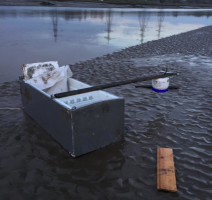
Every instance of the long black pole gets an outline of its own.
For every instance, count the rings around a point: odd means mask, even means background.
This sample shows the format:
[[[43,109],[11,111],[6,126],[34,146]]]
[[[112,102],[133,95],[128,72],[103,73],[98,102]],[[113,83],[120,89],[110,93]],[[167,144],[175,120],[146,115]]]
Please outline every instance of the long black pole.
[[[138,85],[136,86],[134,87],[136,88],[152,88],[152,85]],[[179,86],[175,85],[169,85],[168,89],[179,89]]]
[[[117,86],[124,85],[128,84],[133,83],[144,81],[155,79],[168,77],[171,76],[177,75],[180,73],[166,73],[168,74],[156,75],[147,77],[132,79],[134,80],[129,80],[117,82],[102,85],[94,86],[77,90],[70,91],[61,93],[54,94],[54,95],[56,98],[60,98],[75,95],[90,92],[98,90],[100,90]]]

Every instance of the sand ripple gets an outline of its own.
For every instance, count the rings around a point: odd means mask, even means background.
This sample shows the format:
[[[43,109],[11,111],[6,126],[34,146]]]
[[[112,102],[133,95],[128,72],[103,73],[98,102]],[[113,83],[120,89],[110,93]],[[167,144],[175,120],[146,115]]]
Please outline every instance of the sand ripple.
[[[76,78],[92,85],[100,84],[154,74],[161,70],[165,66],[169,66],[170,70],[180,72],[180,76],[171,78],[171,84],[180,85],[180,89],[161,94],[156,93],[148,89],[134,87],[140,83],[108,89],[109,92],[125,97],[125,141],[114,144],[75,159],[73,158],[43,130],[40,126],[21,110],[0,110],[0,138],[0,170],[0,191],[2,199],[99,199],[211,199],[212,189],[212,151],[211,147],[212,137],[212,97],[211,93],[212,87],[211,64],[212,26],[204,28],[125,49],[119,52],[84,62],[71,66]],[[174,149],[174,154],[178,192],[174,194],[156,190],[156,153],[158,147],[169,147]],[[0,85],[0,107],[21,107],[18,81],[7,83]]]

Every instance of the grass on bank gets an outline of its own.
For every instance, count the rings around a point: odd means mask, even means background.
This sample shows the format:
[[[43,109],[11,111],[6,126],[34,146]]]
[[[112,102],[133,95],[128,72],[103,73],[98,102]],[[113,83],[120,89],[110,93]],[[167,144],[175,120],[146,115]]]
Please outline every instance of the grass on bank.
[[[143,5],[148,5],[165,6],[177,6],[175,7],[181,6],[198,7],[212,7],[212,4],[205,4],[187,3],[188,2],[182,3],[176,3],[166,2],[162,3],[152,0],[154,1],[149,0],[145,1],[146,0],[102,0],[104,1],[98,0],[58,0],[56,1],[67,2],[71,1],[74,2],[93,2],[104,3],[115,4],[126,5],[130,5],[134,6],[138,5],[142,6]]]

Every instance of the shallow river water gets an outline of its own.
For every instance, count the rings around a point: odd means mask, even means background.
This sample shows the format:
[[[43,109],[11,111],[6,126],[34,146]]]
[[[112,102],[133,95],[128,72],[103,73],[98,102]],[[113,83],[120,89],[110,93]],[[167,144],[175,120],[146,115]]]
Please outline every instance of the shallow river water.
[[[22,64],[43,61],[58,60],[60,65],[67,64],[72,64],[76,62],[83,61],[117,51],[123,48],[139,44],[145,42],[180,33],[195,29],[212,24],[212,10],[194,10],[172,9],[161,10],[159,9],[106,9],[72,8],[56,8],[34,7],[0,7],[0,82],[9,81],[16,79],[18,75],[21,75],[21,68]]]
[[[135,89],[135,83],[107,90],[112,93],[125,98],[125,140],[100,149],[77,158],[73,158],[40,126],[22,110],[10,110],[1,108],[21,108],[21,98],[19,88],[18,77],[21,73],[21,64],[26,63],[50,60],[57,60],[62,64],[73,63],[116,51],[128,46],[151,40],[200,27],[211,24],[211,12],[207,10],[201,11],[169,10],[161,14],[162,10],[153,10],[147,12],[143,10],[123,9],[110,10],[106,9],[84,9],[58,8],[56,12],[54,8],[30,7],[0,7],[0,14],[0,102],[0,198],[4,200],[44,200],[92,199],[118,200],[139,199],[150,200],[155,199],[159,200],[169,199],[210,200],[212,195],[212,122],[212,93],[212,78],[211,74],[212,68],[211,27],[152,42],[126,49],[114,54],[101,57],[84,62],[79,62],[71,67],[74,77],[92,85],[107,83],[114,81],[155,74],[167,65],[170,70],[180,72],[180,76],[171,78],[171,84],[180,86],[179,90],[171,90],[163,94],[155,93],[149,89],[139,88]],[[165,192],[156,190],[157,180],[157,147],[166,147],[173,148],[176,172],[178,193]]]

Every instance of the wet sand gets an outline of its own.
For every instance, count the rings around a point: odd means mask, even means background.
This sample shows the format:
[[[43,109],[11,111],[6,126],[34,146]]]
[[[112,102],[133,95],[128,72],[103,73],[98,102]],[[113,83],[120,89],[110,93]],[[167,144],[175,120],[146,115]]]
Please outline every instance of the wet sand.
[[[212,191],[211,171],[212,167],[212,125],[211,121],[212,115],[212,74],[212,25],[203,28],[124,49],[118,52],[84,62],[77,63],[71,66],[75,78],[93,85],[108,83],[115,81],[156,74],[166,66],[173,72],[180,72],[180,76],[171,78],[171,84],[180,86],[180,89],[160,94],[144,88],[135,88],[139,83],[116,87],[106,90],[116,95],[125,97],[125,141],[117,143],[74,159],[57,143],[33,120],[21,110],[0,110],[0,170],[0,189],[1,199],[52,199],[150,199],[193,199],[211,199]],[[178,193],[171,193],[156,190],[157,178],[157,147],[173,147]],[[0,108],[9,107],[21,107],[19,87],[18,81],[3,83],[0,87]],[[144,82],[145,85],[151,82]]]

